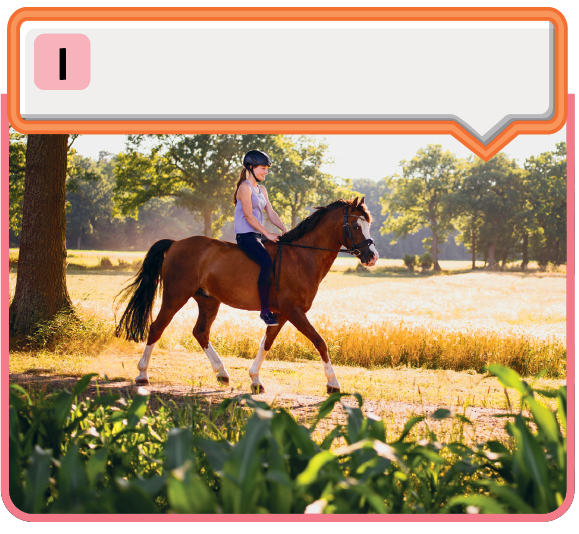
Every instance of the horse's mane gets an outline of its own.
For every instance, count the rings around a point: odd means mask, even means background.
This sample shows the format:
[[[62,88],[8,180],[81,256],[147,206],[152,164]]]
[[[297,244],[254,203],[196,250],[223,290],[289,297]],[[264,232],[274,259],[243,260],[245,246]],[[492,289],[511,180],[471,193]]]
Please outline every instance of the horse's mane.
[[[283,243],[290,243],[302,237],[314,229],[325,215],[338,209],[342,209],[346,205],[352,205],[354,201],[348,201],[343,199],[339,199],[324,207],[314,207],[315,211],[306,218],[295,227],[284,235],[279,237],[278,242]],[[371,221],[371,215],[365,204],[359,204],[353,207],[360,209],[363,213],[364,218],[370,223]]]

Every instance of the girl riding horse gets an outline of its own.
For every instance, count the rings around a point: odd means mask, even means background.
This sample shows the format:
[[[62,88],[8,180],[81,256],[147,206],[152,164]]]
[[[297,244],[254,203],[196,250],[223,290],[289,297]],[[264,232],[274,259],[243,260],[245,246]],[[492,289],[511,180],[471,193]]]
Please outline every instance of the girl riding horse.
[[[135,381],[139,385],[149,384],[148,369],[153,348],[174,316],[192,296],[200,308],[193,334],[208,357],[219,381],[228,385],[230,377],[222,361],[210,343],[210,330],[222,302],[231,307],[247,310],[260,310],[262,306],[259,293],[256,288],[261,269],[235,244],[202,236],[195,236],[178,241],[167,239],[156,242],[148,252],[132,284],[121,292],[121,301],[129,300],[115,333],[137,342],[147,340],[144,353],[138,364],[139,374]],[[274,242],[268,241],[264,246],[271,259],[277,256],[275,268],[276,291],[270,292],[270,306],[277,318],[277,325],[268,326],[250,370],[252,391],[260,393],[266,391],[259,377],[260,368],[277,335],[288,320],[314,344],[322,359],[329,393],[340,391],[340,386],[330,361],[326,343],[309,321],[306,315],[312,304],[321,282],[329,271],[341,248],[358,257],[363,265],[374,266],[379,256],[369,232],[371,216],[364,202],[357,198],[352,201],[339,200],[318,209],[293,229]],[[152,323],[152,311],[158,287],[162,281],[162,306],[156,318]]]
[[[238,246],[249,258],[260,266],[260,273],[257,282],[261,308],[260,318],[269,326],[277,326],[278,322],[269,307],[269,296],[271,284],[272,267],[273,263],[271,258],[261,241],[262,235],[270,241],[276,242],[280,236],[267,230],[263,225],[263,209],[267,213],[269,220],[285,234],[287,230],[278,215],[271,206],[266,189],[260,182],[264,181],[272,162],[265,152],[251,150],[244,156],[242,169],[233,198],[235,206],[234,221],[234,228]]]

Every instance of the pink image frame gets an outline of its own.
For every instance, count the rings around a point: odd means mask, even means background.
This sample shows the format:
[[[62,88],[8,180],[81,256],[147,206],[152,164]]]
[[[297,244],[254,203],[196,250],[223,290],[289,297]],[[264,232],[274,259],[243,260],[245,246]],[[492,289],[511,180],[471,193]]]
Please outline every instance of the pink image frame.
[[[1,347],[2,389],[0,420],[1,458],[2,465],[1,494],[5,506],[16,518],[31,522],[136,522],[140,521],[155,522],[217,521],[222,522],[405,522],[545,522],[560,518],[569,508],[573,500],[575,488],[575,388],[574,384],[575,368],[575,297],[574,233],[575,149],[575,95],[568,95],[568,113],[566,127],[567,155],[567,275],[566,279],[567,339],[567,382],[568,408],[567,441],[568,458],[567,467],[567,494],[561,506],[550,514],[490,514],[482,516],[465,514],[441,515],[430,514],[420,515],[359,515],[355,514],[321,515],[307,515],[285,514],[274,515],[250,514],[213,515],[168,514],[150,515],[128,514],[27,514],[18,509],[10,500],[8,471],[9,461],[8,435],[9,431],[9,334],[8,318],[9,288],[9,245],[7,220],[9,211],[9,133],[7,110],[7,94],[1,94],[1,139],[2,166],[1,171],[2,197],[0,209],[3,223],[2,228],[1,270],[2,274],[0,289],[2,304]]]

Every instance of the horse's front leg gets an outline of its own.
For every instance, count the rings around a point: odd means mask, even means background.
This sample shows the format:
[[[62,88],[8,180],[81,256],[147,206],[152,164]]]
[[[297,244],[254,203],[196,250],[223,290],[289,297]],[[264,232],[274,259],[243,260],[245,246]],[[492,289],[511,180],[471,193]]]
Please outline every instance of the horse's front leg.
[[[304,311],[299,309],[294,309],[289,315],[289,319],[292,324],[313,343],[319,353],[324,365],[324,370],[327,380],[327,394],[340,392],[340,386],[329,358],[327,345],[325,341],[310,323]]]
[[[261,341],[256,358],[254,360],[249,370],[249,374],[251,379],[251,385],[252,393],[257,394],[266,392],[264,386],[259,377],[259,372],[267,353],[270,349],[276,337],[283,326],[286,322],[287,318],[281,316],[277,316],[278,325],[267,327],[266,332]]]
[[[210,296],[203,296],[206,294],[197,292],[194,297],[199,307],[199,315],[197,321],[193,330],[193,334],[206,354],[211,364],[213,371],[216,373],[218,381],[223,384],[229,385],[230,377],[225,367],[223,362],[209,341],[210,330],[218,312],[221,302]]]

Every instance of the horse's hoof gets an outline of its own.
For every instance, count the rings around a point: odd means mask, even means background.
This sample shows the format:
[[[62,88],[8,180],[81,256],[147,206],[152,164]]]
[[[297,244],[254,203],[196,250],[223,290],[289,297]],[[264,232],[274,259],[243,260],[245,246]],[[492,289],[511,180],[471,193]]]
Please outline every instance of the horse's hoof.
[[[330,386],[327,386],[327,394],[340,393],[340,389],[338,386],[338,388]]]
[[[147,379],[137,379],[136,378],[135,383],[137,386],[148,386],[149,384],[149,380]]]
[[[252,394],[256,395],[261,394],[267,392],[262,384],[260,384],[257,386],[252,385],[251,390],[252,388]]]
[[[220,384],[228,386],[230,381],[229,377],[225,377],[217,375],[217,380]]]

